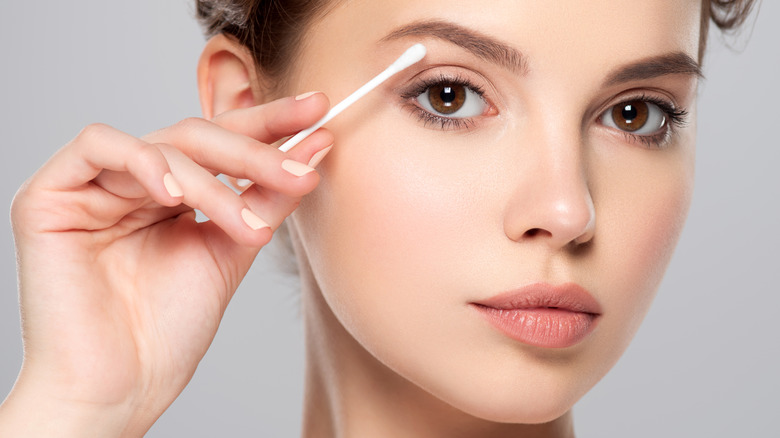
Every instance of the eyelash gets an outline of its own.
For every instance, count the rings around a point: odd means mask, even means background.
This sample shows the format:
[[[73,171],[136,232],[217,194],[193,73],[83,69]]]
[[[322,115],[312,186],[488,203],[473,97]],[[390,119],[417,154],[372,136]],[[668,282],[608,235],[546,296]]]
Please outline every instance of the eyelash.
[[[438,77],[422,79],[401,94],[401,98],[408,103],[412,111],[423,124],[424,126],[437,125],[443,130],[452,130],[469,129],[477,124],[472,118],[463,118],[447,117],[432,113],[414,103],[418,97],[433,87],[443,84],[460,86],[470,89],[488,104],[484,89],[459,75],[449,75],[441,73]],[[642,101],[657,106],[663,113],[667,121],[660,133],[649,135],[639,135],[620,130],[616,130],[630,143],[640,143],[646,147],[661,148],[666,145],[677,130],[686,126],[688,118],[688,111],[677,107],[669,101],[653,96],[642,94],[635,96],[629,96],[612,105],[608,109],[620,104],[632,101]]]
[[[661,132],[651,135],[639,135],[619,130],[617,131],[624,136],[629,143],[640,143],[644,146],[648,147],[661,148],[666,145],[677,130],[686,126],[688,119],[688,111],[682,108],[678,108],[673,104],[663,99],[656,97],[642,94],[637,96],[623,98],[618,102],[608,107],[607,110],[615,106],[632,101],[640,101],[655,105],[661,110],[666,118],[667,122]],[[600,114],[599,121],[603,117]]]
[[[485,93],[483,88],[474,84],[467,79],[459,75],[447,75],[442,73],[438,77],[425,79],[420,80],[409,89],[401,93],[401,98],[408,103],[413,112],[426,127],[432,124],[438,124],[442,130],[452,130],[469,129],[477,123],[471,118],[459,118],[442,116],[432,113],[421,107],[413,102],[421,95],[434,86],[445,84],[450,85],[461,86],[470,89],[489,105],[484,97]]]

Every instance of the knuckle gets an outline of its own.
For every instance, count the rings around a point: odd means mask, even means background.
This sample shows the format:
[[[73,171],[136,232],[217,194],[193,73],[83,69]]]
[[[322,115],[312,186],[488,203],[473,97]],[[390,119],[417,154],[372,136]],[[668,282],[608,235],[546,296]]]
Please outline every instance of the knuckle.
[[[172,128],[176,130],[182,131],[186,134],[204,128],[209,122],[202,118],[196,117],[188,117],[176,123]]]
[[[199,117],[188,117],[177,122],[150,135],[145,137],[145,140],[151,143],[167,143],[174,144],[181,147],[185,147],[189,140],[196,139],[199,133],[206,129],[211,122]]]
[[[31,180],[28,180],[21,186],[12,199],[10,209],[10,222],[13,232],[16,237],[25,236],[33,234],[41,227],[41,223],[45,221],[44,218],[52,211],[61,211],[62,207],[60,200],[53,196],[34,188]]]
[[[12,225],[15,229],[19,225],[28,222],[25,220],[28,210],[27,205],[29,181],[27,181],[21,186],[12,199],[10,210],[10,217]]]
[[[77,135],[74,141],[78,143],[90,143],[99,141],[106,136],[108,131],[111,129],[109,126],[102,123],[93,123],[84,127]]]
[[[154,143],[153,147],[164,155],[166,152],[170,152],[178,149],[174,146],[168,143]]]
[[[137,147],[132,159],[133,163],[141,169],[153,169],[159,167],[161,163],[164,159],[160,151],[155,146],[141,142]]]

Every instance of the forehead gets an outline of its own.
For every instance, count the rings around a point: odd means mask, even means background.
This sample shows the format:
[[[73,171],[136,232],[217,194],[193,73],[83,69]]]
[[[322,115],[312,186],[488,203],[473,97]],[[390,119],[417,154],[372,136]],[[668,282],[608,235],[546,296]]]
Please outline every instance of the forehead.
[[[368,62],[389,56],[385,50],[395,54],[399,48],[386,49],[381,42],[386,35],[403,26],[423,20],[441,20],[456,23],[506,43],[523,53],[531,71],[570,73],[575,66],[602,71],[636,60],[673,52],[687,53],[696,60],[698,52],[701,0],[543,0],[492,0],[488,2],[464,0],[345,0],[338,3],[309,33],[305,50],[311,52],[326,51],[332,63],[351,62],[356,58]]]

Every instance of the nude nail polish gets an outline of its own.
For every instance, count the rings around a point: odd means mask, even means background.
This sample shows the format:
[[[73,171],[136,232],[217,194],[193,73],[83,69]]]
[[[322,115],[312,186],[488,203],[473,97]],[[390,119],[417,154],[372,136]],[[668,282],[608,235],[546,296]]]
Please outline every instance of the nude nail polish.
[[[309,92],[301,94],[295,97],[295,100],[298,101],[303,100],[314,95],[314,94],[321,93],[318,91],[312,91],[314,92]]]
[[[179,197],[183,196],[183,190],[180,184],[176,180],[170,172],[164,175],[163,182],[167,192],[172,197]]]
[[[247,225],[254,230],[258,230],[262,228],[271,227],[267,223],[249,209],[245,208],[241,212],[242,218]]]
[[[282,168],[289,173],[299,177],[314,171],[314,169],[306,165],[291,159],[287,159],[282,162]]]
[[[332,145],[331,145],[319,151],[313,155],[308,164],[309,167],[314,168],[320,163],[332,148]]]

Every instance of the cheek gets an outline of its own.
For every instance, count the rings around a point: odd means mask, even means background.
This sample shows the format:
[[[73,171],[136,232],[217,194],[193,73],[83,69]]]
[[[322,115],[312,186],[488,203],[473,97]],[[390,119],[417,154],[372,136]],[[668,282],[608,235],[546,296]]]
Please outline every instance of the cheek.
[[[626,159],[616,170],[605,171],[603,179],[598,182],[602,197],[595,200],[597,207],[596,257],[592,259],[599,266],[589,265],[590,270],[603,277],[601,281],[609,286],[604,291],[605,314],[612,316],[604,319],[604,327],[617,333],[619,348],[625,348],[635,333],[648,310],[671,257],[682,230],[690,204],[693,185],[694,137],[689,135],[673,146],[675,151],[655,151],[637,161]]]
[[[487,174],[493,173],[483,150],[476,146],[486,140],[471,135],[467,142],[429,129],[410,126],[406,115],[389,114],[368,126],[358,126],[346,118],[339,121],[353,128],[339,131],[338,141],[321,170],[321,184],[313,194],[306,197],[295,214],[310,265],[327,305],[346,330],[377,359],[397,372],[421,385],[444,378],[420,378],[425,369],[450,369],[451,365],[430,365],[440,359],[464,364],[472,362],[458,356],[466,339],[473,337],[474,320],[467,305],[468,292],[491,290],[481,279],[487,270],[479,268],[491,259],[480,256],[502,227],[486,217],[501,218],[498,214],[485,213],[488,204],[498,211],[503,209],[498,202],[489,202],[483,185]]]
[[[400,138],[383,117],[377,117],[376,123],[356,129],[342,130],[337,142],[321,170],[322,182],[313,194],[305,198],[295,215],[313,272],[326,300],[348,331],[358,338],[380,327],[397,327],[398,323],[391,323],[411,300],[427,300],[429,296],[421,293],[443,267],[430,261],[441,260],[442,254],[453,248],[452,237],[462,233],[461,211],[469,211],[464,206],[463,188],[445,183],[451,176],[432,151],[408,136]],[[388,319],[387,323],[360,319],[370,313],[372,318]]]

